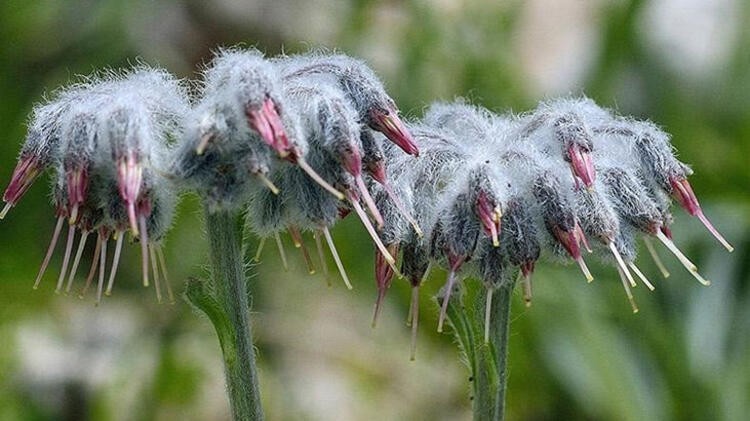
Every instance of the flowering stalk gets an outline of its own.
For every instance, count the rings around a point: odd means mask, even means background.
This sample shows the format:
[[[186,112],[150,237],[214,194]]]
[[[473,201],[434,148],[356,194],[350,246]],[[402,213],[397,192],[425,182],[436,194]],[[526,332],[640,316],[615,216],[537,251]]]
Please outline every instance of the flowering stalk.
[[[504,417],[505,400],[507,377],[507,365],[510,313],[513,284],[505,285],[494,290],[489,310],[492,318],[487,342],[483,335],[485,328],[485,306],[489,289],[472,284],[464,284],[462,293],[453,294],[448,304],[447,316],[470,371],[470,381],[472,385],[472,398],[473,420],[489,420],[502,421]],[[473,304],[466,305],[467,301]]]
[[[249,294],[242,251],[242,239],[243,219],[238,212],[226,210],[212,212],[206,209],[206,230],[209,241],[212,270],[212,276],[210,281],[192,280],[187,283],[186,296],[189,302],[206,314],[214,326],[218,336],[224,360],[226,380],[233,420],[263,420],[250,321],[249,302]]]

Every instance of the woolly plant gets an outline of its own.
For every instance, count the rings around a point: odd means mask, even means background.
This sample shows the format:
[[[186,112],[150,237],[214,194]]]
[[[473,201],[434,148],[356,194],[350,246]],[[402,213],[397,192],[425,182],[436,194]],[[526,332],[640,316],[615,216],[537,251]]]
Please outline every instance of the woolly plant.
[[[413,288],[409,318],[412,328],[411,359],[415,358],[420,286],[433,266],[443,267],[449,274],[437,297],[440,312],[437,331],[449,320],[472,373],[475,419],[503,419],[511,291],[520,283],[526,304],[532,304],[532,275],[538,260],[576,264],[588,282],[594,280],[583,258],[589,255],[615,267],[633,311],[638,312],[631,290],[638,280],[653,290],[653,284],[636,265],[636,242],[642,239],[666,277],[651,238],[663,244],[700,283],[709,283],[671,240],[671,201],[676,201],[691,215],[696,216],[727,249],[732,249],[704,215],[687,179],[692,171],[675,157],[669,135],[652,123],[620,116],[584,97],[549,100],[525,115],[499,114],[461,101],[431,104],[421,121],[404,122],[380,80],[364,62],[344,55],[308,54],[267,58],[254,49],[218,50],[193,97],[183,83],[162,70],[142,66],[125,71],[103,72],[57,92],[34,109],[19,160],[4,196],[3,218],[41,173],[50,168],[57,223],[34,287],[39,285],[67,220],[68,234],[56,290],[71,291],[89,234],[97,234],[94,255],[80,295],[85,295],[96,278],[96,304],[112,291],[125,235],[140,243],[144,285],[153,280],[159,302],[163,282],[170,300],[173,296],[160,243],[169,228],[177,197],[184,191],[195,191],[203,200],[212,267],[210,279],[188,281],[185,298],[206,315],[215,326],[223,352],[232,413],[235,419],[262,419],[249,312],[249,296],[241,243],[245,224],[263,240],[273,237],[286,264],[280,236],[288,233],[300,248],[311,273],[316,265],[302,238],[312,233],[323,269],[327,271],[323,240],[328,246],[344,283],[352,287],[329,230],[350,213],[359,219],[374,244],[377,293],[373,327],[388,288],[396,276],[405,278]],[[482,293],[465,295],[463,283],[481,281]],[[108,243],[115,242],[107,277]],[[77,231],[80,235],[76,252],[72,253]]]

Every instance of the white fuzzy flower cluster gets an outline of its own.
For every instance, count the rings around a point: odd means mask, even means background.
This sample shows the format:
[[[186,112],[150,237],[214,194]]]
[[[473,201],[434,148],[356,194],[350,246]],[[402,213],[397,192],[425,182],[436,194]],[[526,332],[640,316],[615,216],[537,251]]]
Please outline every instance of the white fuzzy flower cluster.
[[[583,259],[584,250],[615,266],[634,312],[638,310],[630,290],[638,277],[650,290],[654,287],[635,264],[637,239],[642,237],[662,269],[649,238],[661,241],[702,284],[709,284],[671,240],[671,203],[674,199],[690,214],[699,218],[714,236],[731,252],[731,247],[705,217],[687,180],[692,170],[676,159],[668,135],[650,122],[637,121],[601,108],[588,98],[565,98],[542,103],[535,111],[521,115],[497,115],[485,109],[460,102],[434,104],[427,110],[423,120],[411,126],[412,133],[420,148],[420,159],[412,160],[386,150],[390,179],[399,180],[398,188],[409,192],[417,222],[425,232],[423,238],[410,231],[408,222],[386,211],[385,243],[396,249],[402,248],[404,257],[403,273],[415,288],[419,286],[430,263],[435,262],[450,272],[442,293],[441,330],[449,297],[458,278],[468,277],[481,279],[490,292],[519,280],[523,283],[526,303],[531,303],[531,277],[536,261],[546,256],[556,261],[576,261],[589,283],[593,278]],[[383,292],[390,284],[393,274],[389,273],[377,282]]]
[[[372,70],[362,61],[342,55],[309,54],[268,58],[255,50],[221,50],[205,71],[200,89],[192,103],[182,86],[165,72],[143,68],[111,75],[68,88],[35,110],[18,166],[5,193],[6,211],[15,204],[40,172],[50,166],[55,172],[54,198],[60,219],[37,282],[41,279],[65,218],[71,223],[58,291],[65,275],[76,228],[83,232],[69,279],[69,289],[89,232],[98,232],[99,294],[103,289],[107,241],[113,234],[117,241],[107,292],[111,290],[124,233],[129,230],[142,243],[144,282],[150,259],[156,280],[166,271],[158,242],[168,227],[175,196],[181,188],[199,192],[210,210],[243,209],[253,230],[264,239],[288,232],[302,252],[311,273],[315,267],[303,241],[303,232],[313,232],[324,272],[326,268],[320,238],[325,238],[344,281],[351,286],[328,229],[353,210],[376,245],[376,279],[379,291],[375,316],[395,274],[402,273],[414,287],[412,314],[416,326],[418,289],[432,263],[448,269],[439,324],[441,330],[450,293],[460,277],[480,278],[489,291],[522,280],[527,302],[531,301],[531,277],[536,261],[544,256],[577,262],[587,280],[593,279],[584,261],[584,249],[615,265],[633,307],[637,311],[630,289],[638,277],[650,288],[654,287],[636,266],[636,239],[642,236],[657,262],[650,236],[665,244],[700,282],[708,283],[670,239],[670,206],[673,199],[702,222],[727,249],[732,249],[704,215],[686,178],[692,171],[675,158],[668,135],[653,124],[620,116],[583,98],[548,101],[526,115],[500,115],[462,102],[433,104],[420,121],[407,124],[398,117],[398,108]],[[96,258],[87,285],[96,270]]]
[[[170,158],[169,145],[182,130],[184,116],[191,110],[185,89],[167,72],[142,66],[127,72],[104,72],[58,92],[47,102],[36,107],[31,118],[27,138],[22,148],[18,164],[3,197],[6,204],[0,217],[4,216],[20,199],[40,173],[50,168],[53,173],[52,197],[58,218],[51,242],[34,285],[38,286],[52,256],[65,220],[69,223],[62,269],[58,279],[56,291],[61,291],[67,274],[66,293],[70,290],[89,236],[94,232],[97,236],[92,265],[81,293],[86,293],[98,271],[97,304],[103,293],[110,295],[114,283],[125,233],[129,230],[141,244],[143,260],[143,282],[148,285],[148,263],[150,254],[155,280],[158,283],[158,261],[162,262],[161,269],[166,277],[160,243],[170,225],[176,200],[174,184],[165,176]],[[112,237],[116,242],[108,281],[104,291],[107,245]],[[77,230],[81,235],[69,275],[68,269]]]

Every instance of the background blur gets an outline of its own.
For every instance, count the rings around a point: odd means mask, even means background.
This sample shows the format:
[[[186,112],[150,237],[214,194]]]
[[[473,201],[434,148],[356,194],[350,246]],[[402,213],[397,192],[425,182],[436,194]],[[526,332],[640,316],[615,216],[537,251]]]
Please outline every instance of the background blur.
[[[32,104],[73,77],[107,66],[125,66],[139,58],[190,79],[216,46],[244,43],[273,54],[325,46],[365,58],[378,71],[407,117],[418,117],[430,101],[463,96],[497,111],[525,111],[547,96],[584,93],[603,105],[656,122],[674,135],[674,145],[696,172],[691,181],[708,215],[737,249],[728,255],[697,222],[676,208],[676,241],[714,284],[703,288],[662,248],[658,248],[673,276],[663,281],[647,254],[638,263],[657,286],[657,291],[635,290],[641,313],[632,315],[613,268],[591,265],[597,281],[587,286],[575,268],[542,264],[535,276],[534,305],[526,310],[517,296],[513,311],[508,406],[510,420],[741,420],[750,415],[749,169],[750,143],[750,3],[740,0],[583,1],[577,0],[435,0],[431,1],[241,0],[101,0],[5,0],[0,3],[0,175],[3,189],[10,177]],[[228,417],[219,349],[212,327],[182,302],[157,306],[154,291],[140,287],[136,246],[126,247],[114,295],[96,309],[90,296],[83,300],[53,293],[61,258],[61,243],[39,291],[31,287],[52,232],[54,218],[45,181],[39,181],[0,226],[0,420],[220,420]],[[395,282],[377,330],[369,326],[374,297],[372,248],[359,224],[345,220],[333,233],[356,289],[349,293],[336,276],[330,289],[322,275],[308,276],[298,252],[287,243],[292,269],[284,273],[274,247],[267,247],[253,282],[255,321],[264,404],[270,420],[447,420],[470,419],[469,382],[450,334],[435,334],[436,307],[429,298],[443,282],[445,273],[434,273],[425,290],[417,362],[409,362],[409,332],[405,325],[409,289],[405,282]],[[187,277],[200,274],[207,259],[197,199],[185,199],[165,248],[172,282],[178,291]]]

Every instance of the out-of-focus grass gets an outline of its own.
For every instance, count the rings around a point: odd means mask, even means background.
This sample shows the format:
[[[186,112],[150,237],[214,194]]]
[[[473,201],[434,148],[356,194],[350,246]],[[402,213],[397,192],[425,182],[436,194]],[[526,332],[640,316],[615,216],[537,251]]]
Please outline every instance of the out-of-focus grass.
[[[534,305],[526,310],[517,298],[513,309],[508,406],[510,419],[743,419],[750,410],[750,289],[748,285],[748,201],[750,138],[750,25],[741,23],[733,53],[719,73],[700,79],[686,77],[649,44],[641,22],[649,1],[621,1],[596,5],[596,58],[571,91],[584,92],[603,105],[616,106],[624,113],[651,118],[672,133],[681,158],[693,165],[696,175],[691,179],[709,214],[738,250],[727,255],[696,222],[676,210],[675,238],[714,283],[710,288],[701,287],[660,248],[673,276],[663,281],[645,254],[638,264],[657,286],[655,293],[636,288],[640,313],[632,316],[613,269],[592,265],[597,281],[587,286],[575,269],[541,264],[535,278]],[[0,125],[5,141],[0,144],[0,181],[8,181],[25,128],[23,122],[33,103],[77,74],[108,66],[122,66],[139,56],[188,77],[216,44],[252,43],[271,53],[325,45],[370,59],[407,115],[417,117],[429,101],[464,95],[493,109],[523,111],[542,97],[524,70],[517,45],[528,3],[446,0],[438,3],[357,1],[352,3],[261,1],[238,7],[232,20],[228,0],[211,7],[197,0],[169,2],[117,1],[26,2],[11,0],[0,3]],[[139,287],[136,249],[126,248],[115,296],[96,309],[90,302],[51,293],[60,257],[56,255],[40,291],[30,289],[53,227],[53,215],[41,180],[0,226],[0,419],[227,419],[219,352],[209,325],[183,304],[156,306],[153,290]],[[288,247],[293,269],[283,273],[273,246],[268,244],[252,281],[263,395],[270,419],[468,419],[468,382],[451,337],[434,333],[436,313],[431,297],[445,277],[436,271],[425,288],[417,363],[408,362],[408,332],[404,324],[410,288],[398,281],[391,290],[379,328],[368,327],[374,298],[372,250],[362,228],[347,220],[333,232],[356,290],[346,292],[329,262],[334,287],[328,289],[322,276],[307,277],[295,249]],[[187,198],[166,244],[170,271],[175,288],[188,276],[201,274],[206,252],[196,198]],[[750,7],[737,2],[740,23],[749,22]],[[303,7],[316,11],[306,31]],[[247,17],[240,12],[250,8],[259,12]]]

